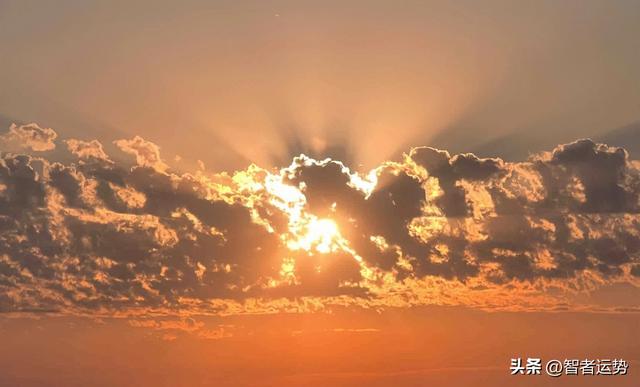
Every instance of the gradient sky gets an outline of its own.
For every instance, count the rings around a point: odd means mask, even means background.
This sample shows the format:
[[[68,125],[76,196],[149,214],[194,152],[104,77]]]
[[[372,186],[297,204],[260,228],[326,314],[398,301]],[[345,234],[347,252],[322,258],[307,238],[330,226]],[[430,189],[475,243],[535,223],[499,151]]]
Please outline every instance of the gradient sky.
[[[616,1],[158,1],[0,1],[0,385],[15,386],[479,386],[637,386],[640,382],[640,113],[640,1]],[[511,357],[622,358],[631,363],[627,377],[510,377]]]
[[[369,167],[413,145],[433,145],[456,152],[475,151],[487,156],[521,157],[579,137],[598,136],[640,121],[640,53],[638,46],[640,5],[634,1],[482,1],[433,2],[429,1],[322,1],[235,1],[133,2],[0,1],[0,45],[3,59],[0,64],[0,115],[5,122],[39,122],[71,136],[108,142],[135,133],[159,144],[169,154],[177,154],[221,168],[245,167],[248,162],[280,163],[301,149],[316,150],[321,156],[331,144],[349,145],[352,159]]]

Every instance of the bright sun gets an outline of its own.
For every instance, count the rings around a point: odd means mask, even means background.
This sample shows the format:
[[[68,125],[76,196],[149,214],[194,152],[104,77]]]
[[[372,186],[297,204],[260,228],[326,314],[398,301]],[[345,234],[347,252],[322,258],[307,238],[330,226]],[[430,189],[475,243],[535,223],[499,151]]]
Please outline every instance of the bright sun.
[[[316,250],[322,253],[327,253],[332,251],[332,246],[336,237],[338,236],[338,229],[336,223],[330,219],[318,219],[310,223],[308,229],[308,234],[309,238],[317,243]]]
[[[318,218],[306,211],[306,198],[300,187],[293,186],[282,182],[283,175],[271,175],[265,182],[265,189],[272,195],[270,203],[287,214],[289,218],[289,233],[280,236],[290,250],[304,250],[310,253],[316,252],[327,254],[345,248],[345,241],[342,237],[335,221],[329,218]]]
[[[314,250],[324,254],[335,251],[338,247],[337,241],[339,236],[339,231],[336,223],[330,219],[325,218],[321,219],[311,219],[305,227],[304,234],[294,243],[290,247],[294,249],[302,249],[308,251]]]

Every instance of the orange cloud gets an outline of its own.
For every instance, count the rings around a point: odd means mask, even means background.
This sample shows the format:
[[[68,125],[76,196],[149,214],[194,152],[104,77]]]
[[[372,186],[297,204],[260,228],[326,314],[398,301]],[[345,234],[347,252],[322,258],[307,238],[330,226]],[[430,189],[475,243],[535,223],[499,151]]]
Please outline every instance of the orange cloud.
[[[12,124],[10,127],[8,132],[0,136],[0,142],[4,147],[9,148],[28,149],[39,152],[53,150],[55,147],[55,141],[58,135],[52,128],[42,128],[33,122],[29,124],[21,125]]]

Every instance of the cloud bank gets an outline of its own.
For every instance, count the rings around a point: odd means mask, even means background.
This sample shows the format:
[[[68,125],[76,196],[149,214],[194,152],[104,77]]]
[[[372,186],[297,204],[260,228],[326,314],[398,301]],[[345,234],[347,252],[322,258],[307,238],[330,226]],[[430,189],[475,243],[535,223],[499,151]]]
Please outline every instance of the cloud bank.
[[[356,173],[338,160],[317,160],[301,155],[279,171],[254,165],[234,173],[177,172],[162,159],[158,146],[139,137],[114,141],[119,150],[133,157],[131,162],[115,161],[98,141],[64,140],[68,153],[76,160],[64,164],[37,154],[55,148],[56,132],[33,125],[12,127],[3,137],[20,142],[33,153],[0,152],[0,312],[48,312],[91,315],[174,314],[223,314],[313,310],[341,306],[377,308],[435,304],[507,309],[555,309],[568,307],[566,295],[618,282],[640,285],[640,165],[623,150],[581,139],[519,162],[479,158],[471,154],[451,155],[445,151],[427,147],[412,148],[400,160],[387,161],[368,173]]]

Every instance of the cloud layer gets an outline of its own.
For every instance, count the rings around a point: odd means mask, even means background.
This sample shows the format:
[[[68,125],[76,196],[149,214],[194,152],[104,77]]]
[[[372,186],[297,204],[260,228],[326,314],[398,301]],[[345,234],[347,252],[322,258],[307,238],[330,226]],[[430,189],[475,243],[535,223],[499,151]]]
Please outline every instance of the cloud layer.
[[[138,136],[114,142],[123,153],[133,156],[131,162],[114,161],[98,141],[65,140],[63,144],[76,161],[65,164],[34,154],[0,153],[0,312],[52,312],[78,314],[185,313],[233,313],[311,310],[340,305],[379,307],[430,304],[457,304],[488,308],[544,309],[565,307],[565,294],[591,290],[608,283],[626,282],[638,285],[640,274],[640,163],[628,159],[626,151],[583,139],[521,162],[511,163],[424,147],[413,148],[400,160],[386,162],[367,174],[355,173],[338,160],[315,160],[302,155],[280,170],[268,170],[255,165],[233,173],[177,172],[162,160],[159,147]],[[43,152],[55,148],[56,132],[33,125],[12,127],[2,138],[22,141],[24,148]]]

